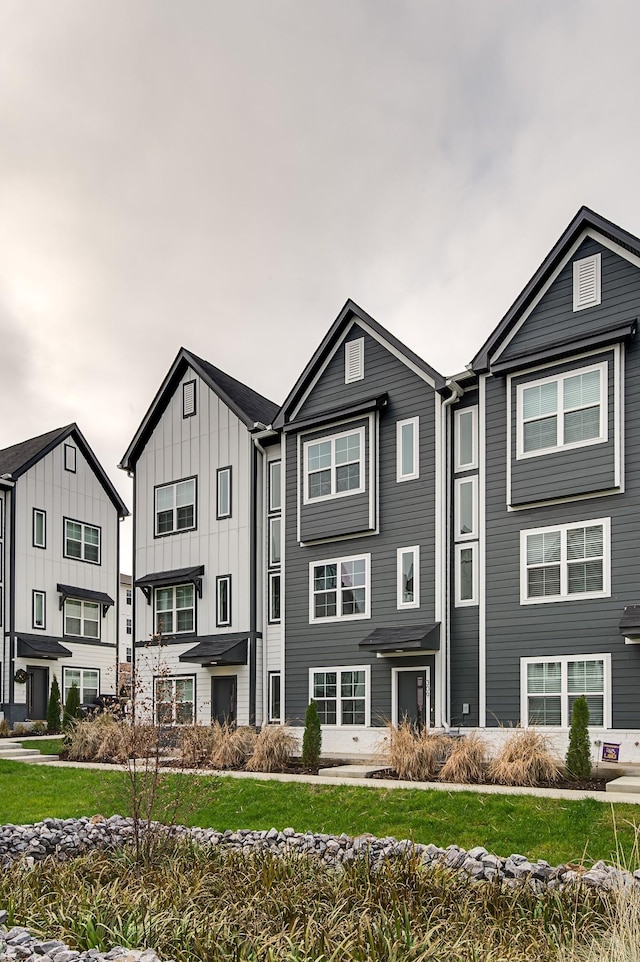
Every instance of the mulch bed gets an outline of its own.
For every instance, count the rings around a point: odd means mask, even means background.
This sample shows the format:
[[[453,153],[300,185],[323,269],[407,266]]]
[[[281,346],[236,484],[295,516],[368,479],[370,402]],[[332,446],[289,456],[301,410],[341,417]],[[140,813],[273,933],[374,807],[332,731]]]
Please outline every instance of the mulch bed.
[[[541,782],[535,787],[553,789],[605,792],[607,783],[618,777],[618,773],[611,773],[610,775],[594,777],[587,779],[575,779],[561,778],[554,782]],[[373,779],[381,779],[400,780],[396,770],[390,768],[377,771],[368,776]],[[486,780],[483,782],[479,782],[468,785],[471,789],[477,784],[491,785],[496,783]],[[436,782],[437,778],[427,781]]]

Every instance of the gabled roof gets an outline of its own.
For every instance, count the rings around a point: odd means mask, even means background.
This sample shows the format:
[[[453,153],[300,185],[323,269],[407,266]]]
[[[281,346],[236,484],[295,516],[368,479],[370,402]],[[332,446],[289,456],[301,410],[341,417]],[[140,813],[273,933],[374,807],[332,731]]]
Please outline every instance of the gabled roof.
[[[129,511],[80,430],[75,422],[63,427],[0,450],[0,476],[9,475],[9,480],[16,480],[67,438],[72,437],[102,485],[106,493],[121,517],[127,517]]]
[[[619,227],[583,205],[577,213],[531,279],[475,356],[470,366],[477,374],[488,370],[491,357],[518,322],[522,314],[539,294],[568,253],[571,248],[585,231],[591,229],[640,258],[640,239]]]
[[[349,327],[354,321],[371,331],[372,335],[383,342],[395,353],[410,366],[420,371],[433,385],[436,391],[446,392],[445,378],[368,314],[353,301],[348,299],[334,322],[281,407],[273,423],[274,428],[279,429],[290,420],[292,412],[301,399],[326,360],[333,352]]]
[[[278,406],[246,385],[184,348],[180,348],[177,356],[145,415],[119,466],[125,470],[133,469],[150,436],[158,423],[186,370],[191,367],[250,430],[257,424],[270,425],[278,410]]]

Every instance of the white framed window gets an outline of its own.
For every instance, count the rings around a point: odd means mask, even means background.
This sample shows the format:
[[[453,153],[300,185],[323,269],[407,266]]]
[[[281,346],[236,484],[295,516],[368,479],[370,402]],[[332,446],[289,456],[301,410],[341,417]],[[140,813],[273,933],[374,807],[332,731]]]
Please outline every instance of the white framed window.
[[[191,676],[168,676],[155,678],[155,709],[156,723],[160,725],[180,725],[193,724],[194,720],[195,696],[195,678]]]
[[[456,410],[454,415],[455,423],[454,469],[456,472],[474,469],[478,467],[477,450],[477,407],[472,407],[460,410]]]
[[[65,518],[64,523],[64,557],[75,559],[95,564],[100,564],[101,556],[101,527]]]
[[[270,723],[280,724],[282,720],[281,715],[281,676],[280,672],[269,672],[268,713],[268,719]]]
[[[455,607],[473,606],[478,604],[478,563],[477,558],[478,542],[464,543],[455,545]]]
[[[127,617],[126,622],[126,634],[132,634],[132,619]]]
[[[419,478],[419,417],[414,417],[396,422],[396,453],[397,483]]]
[[[536,456],[563,449],[572,449],[607,441],[607,364],[604,362],[581,369],[517,385],[517,455],[519,459]]]
[[[611,728],[611,654],[607,654],[536,657],[529,657],[520,659],[521,683],[521,717],[523,724],[530,725],[569,728],[573,706],[577,697],[585,695],[589,708],[591,728]]]
[[[351,340],[345,343],[345,384],[364,379],[364,337]]]
[[[601,254],[598,253],[589,257],[580,259],[573,262],[573,312],[601,304]]]
[[[365,472],[364,467],[365,445],[365,427],[304,442],[304,504],[362,493],[365,489]]]
[[[269,608],[268,617],[269,623],[279,623],[281,620],[281,576],[279,572],[274,573],[270,573],[268,578],[269,586]]]
[[[130,664],[132,663],[132,647],[128,646],[126,649],[126,662]]]
[[[521,604],[531,604],[608,597],[610,593],[610,518],[525,530],[520,532],[521,558]]]
[[[46,629],[46,592],[38,590],[33,590],[32,595],[32,624],[33,628],[42,629]]]
[[[46,511],[35,508],[33,510],[32,522],[33,526],[32,539],[33,546],[46,549]]]
[[[222,627],[231,625],[231,574],[221,575],[216,577],[216,626]]]
[[[155,537],[195,529],[196,525],[196,478],[191,478],[155,487]]]
[[[63,667],[63,674],[62,684],[63,690],[63,702],[66,703],[70,691],[74,683],[78,690],[81,704],[91,705],[98,696],[99,692],[100,678],[100,673],[99,669],[70,668]]]
[[[231,466],[228,466],[217,469],[216,516],[218,520],[231,517],[232,511],[232,492],[231,488],[232,472]]]
[[[268,502],[268,511],[272,512],[281,510],[282,504],[281,477],[281,461],[271,461],[269,465]]]
[[[281,518],[278,516],[269,519],[269,566],[278,566],[281,562]]]
[[[65,470],[75,474],[76,471],[76,449],[73,445],[65,444],[64,447],[64,466]]]
[[[321,725],[343,727],[366,727],[370,725],[370,671],[369,666],[310,668],[310,685],[309,698],[316,702]]]
[[[183,383],[183,418],[194,416],[196,413],[196,380],[191,380]]]
[[[370,617],[370,554],[309,563],[310,580],[310,623],[337,621],[343,619],[364,619]]]
[[[420,551],[419,546],[397,548],[397,609],[411,609],[420,607],[419,588],[419,561]]]
[[[95,602],[69,598],[64,601],[64,635],[96,639],[100,639],[100,605]]]
[[[478,508],[477,485],[477,475],[469,478],[456,479],[455,484],[455,541],[478,538]]]
[[[126,604],[131,606],[132,602],[132,589],[127,588],[129,589],[126,589]]]
[[[155,634],[171,635],[183,633],[192,633],[195,629],[195,591],[193,583],[180,585],[156,588],[154,593],[155,605]]]

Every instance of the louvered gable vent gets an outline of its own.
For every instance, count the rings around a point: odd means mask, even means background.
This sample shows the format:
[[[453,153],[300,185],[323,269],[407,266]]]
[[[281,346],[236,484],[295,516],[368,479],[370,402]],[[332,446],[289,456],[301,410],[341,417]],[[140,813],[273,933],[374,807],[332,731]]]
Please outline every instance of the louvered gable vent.
[[[345,383],[349,383],[360,380],[364,378],[364,337],[346,342],[345,347]]]
[[[196,413],[196,400],[195,389],[196,383],[194,379],[183,384],[183,418],[190,417]]]
[[[573,310],[575,311],[598,305],[601,301],[601,256],[599,253],[590,257],[575,261],[573,265]]]

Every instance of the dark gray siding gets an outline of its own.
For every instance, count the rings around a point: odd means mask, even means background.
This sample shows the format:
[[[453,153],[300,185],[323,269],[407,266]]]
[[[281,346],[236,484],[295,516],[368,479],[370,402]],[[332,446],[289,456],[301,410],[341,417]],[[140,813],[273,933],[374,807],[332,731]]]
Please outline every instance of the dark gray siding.
[[[609,351],[602,354],[595,355],[525,374],[511,379],[511,505],[519,505],[611,489],[615,484],[614,412],[616,391],[613,352]],[[608,402],[607,406],[608,422],[607,441],[572,449],[544,454],[518,460],[516,456],[517,398],[517,385],[572,370],[580,369],[602,362],[607,362]]]
[[[341,346],[300,413],[307,415],[389,392],[388,406],[379,415],[379,533],[301,547],[296,540],[297,484],[297,440],[289,433],[286,443],[286,477],[285,626],[286,634],[285,689],[287,721],[301,725],[308,702],[309,668],[370,664],[372,689],[372,724],[379,725],[391,716],[391,661],[359,649],[359,642],[377,627],[435,622],[435,396],[432,388],[374,340],[365,335],[365,380],[344,385],[344,351]],[[315,561],[371,553],[371,615],[370,619],[309,625],[309,565]],[[396,420],[420,416],[420,478],[397,484],[396,480]],[[396,610],[396,548],[420,545],[420,609]],[[416,656],[416,665],[431,665],[432,709],[435,702],[433,656]],[[408,668],[413,659],[403,658],[397,664]]]
[[[501,356],[501,361],[541,348],[555,341],[571,337],[582,338],[587,331],[608,327],[626,320],[634,320],[638,315],[638,290],[640,271],[627,261],[592,239],[587,238],[527,319]],[[602,301],[599,306],[573,312],[573,261],[598,253],[602,254],[601,283]]]

